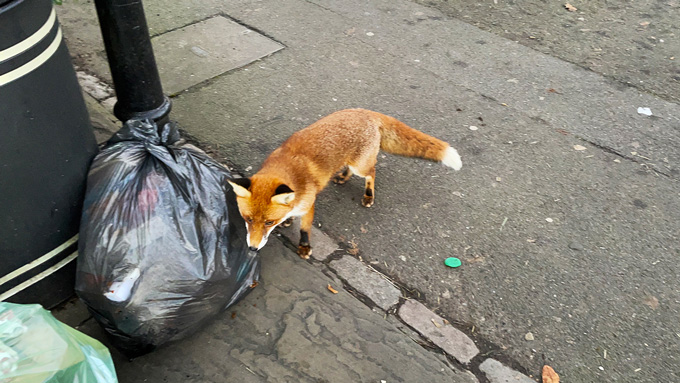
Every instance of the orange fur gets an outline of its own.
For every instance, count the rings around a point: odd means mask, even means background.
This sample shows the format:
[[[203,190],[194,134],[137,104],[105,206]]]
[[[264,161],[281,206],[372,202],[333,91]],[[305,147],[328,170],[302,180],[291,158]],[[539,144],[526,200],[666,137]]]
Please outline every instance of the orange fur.
[[[365,195],[361,203],[369,208],[374,202],[375,166],[379,149],[399,155],[443,162],[456,169],[460,168],[460,159],[457,153],[445,142],[413,129],[396,119],[376,112],[360,109],[349,109],[336,112],[295,133],[289,138],[266,159],[261,168],[249,181],[240,186],[236,180],[231,183],[237,196],[239,210],[248,223],[248,244],[253,248],[261,248],[272,229],[290,216],[301,216],[301,240],[298,253],[303,258],[308,258],[312,251],[307,240],[313,219],[314,203],[316,196],[326,185],[333,175],[349,166],[344,175],[337,178],[340,183],[350,177],[352,171],[366,179]],[[277,194],[277,189],[283,184],[291,190]]]

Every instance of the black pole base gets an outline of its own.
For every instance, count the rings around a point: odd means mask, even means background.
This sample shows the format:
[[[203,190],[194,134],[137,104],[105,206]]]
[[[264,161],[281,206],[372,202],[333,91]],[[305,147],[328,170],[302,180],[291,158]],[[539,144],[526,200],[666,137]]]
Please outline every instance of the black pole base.
[[[144,120],[150,120],[156,122],[157,126],[162,126],[169,121],[169,115],[172,105],[170,99],[165,95],[161,105],[153,109],[142,111],[136,111],[131,109],[129,103],[116,102],[114,106],[114,115],[120,120],[124,122],[131,119]]]

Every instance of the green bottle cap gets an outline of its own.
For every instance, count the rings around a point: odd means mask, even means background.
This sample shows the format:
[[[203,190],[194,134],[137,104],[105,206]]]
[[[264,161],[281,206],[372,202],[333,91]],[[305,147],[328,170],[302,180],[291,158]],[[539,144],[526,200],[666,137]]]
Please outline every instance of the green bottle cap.
[[[454,257],[450,257],[445,260],[445,265],[449,267],[456,268],[460,266],[461,266],[462,263],[460,259]]]

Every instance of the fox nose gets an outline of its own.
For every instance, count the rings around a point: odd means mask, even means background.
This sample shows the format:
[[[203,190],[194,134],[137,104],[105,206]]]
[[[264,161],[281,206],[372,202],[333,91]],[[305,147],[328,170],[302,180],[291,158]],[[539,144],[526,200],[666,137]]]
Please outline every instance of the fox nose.
[[[253,252],[256,252],[258,249],[256,247],[250,246],[249,245],[249,250]]]

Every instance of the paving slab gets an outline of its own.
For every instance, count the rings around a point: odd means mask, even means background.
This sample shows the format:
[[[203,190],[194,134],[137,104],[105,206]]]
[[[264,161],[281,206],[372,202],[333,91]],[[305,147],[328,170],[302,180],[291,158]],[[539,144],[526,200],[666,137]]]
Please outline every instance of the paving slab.
[[[330,267],[334,269],[340,278],[344,279],[353,288],[373,301],[377,306],[386,311],[397,304],[401,296],[401,291],[386,279],[385,276],[370,268],[360,261],[346,254],[340,259],[330,263]]]
[[[421,303],[411,299],[406,301],[399,309],[398,314],[402,320],[432,342],[443,349],[447,353],[455,358],[460,362],[466,364],[470,362],[479,352],[479,350],[472,340],[459,330],[447,323],[438,315],[431,311]]]
[[[152,38],[152,42],[159,71],[165,93],[172,95],[213,77],[250,63],[284,48],[284,46],[256,32],[226,18],[221,16],[216,16],[208,19]]]
[[[512,369],[493,359],[487,359],[479,365],[479,369],[483,372],[490,383],[535,383],[536,381],[517,371]]]
[[[301,260],[278,240],[272,240],[260,253],[262,260],[262,277],[260,285],[240,302],[217,317],[213,322],[191,337],[129,362],[116,351],[112,352],[119,380],[128,383],[151,381],[180,382],[379,382],[430,382],[477,383],[476,378],[468,372],[453,368],[429,351],[424,349],[386,320],[346,292],[333,294],[327,290],[327,285],[335,281],[322,273],[323,265],[313,265]],[[103,332],[93,319],[78,329],[102,341]]]

